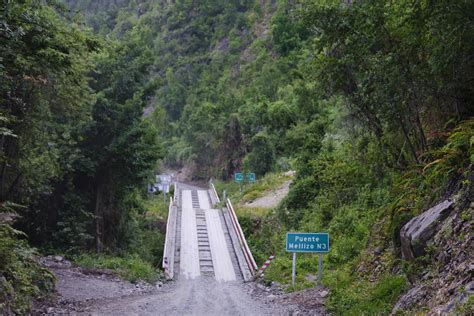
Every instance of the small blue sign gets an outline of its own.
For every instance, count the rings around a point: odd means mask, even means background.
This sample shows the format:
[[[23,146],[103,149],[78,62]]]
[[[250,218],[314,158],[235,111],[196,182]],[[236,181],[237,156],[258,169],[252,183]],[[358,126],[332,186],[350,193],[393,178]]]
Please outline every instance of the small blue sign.
[[[241,183],[239,182],[243,182],[244,178],[244,175],[241,173],[235,173],[234,176],[235,181]]]
[[[250,183],[254,183],[256,181],[256,177],[255,173],[248,173],[246,174],[247,178],[247,181]]]
[[[286,238],[286,252],[306,252],[325,253],[329,252],[330,247],[329,240],[329,233],[287,233]]]

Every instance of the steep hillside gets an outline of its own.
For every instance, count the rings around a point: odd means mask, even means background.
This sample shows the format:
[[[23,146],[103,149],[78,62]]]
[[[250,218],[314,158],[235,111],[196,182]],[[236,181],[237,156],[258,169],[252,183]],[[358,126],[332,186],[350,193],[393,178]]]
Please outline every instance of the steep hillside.
[[[167,208],[146,196],[145,187],[161,164],[173,168],[186,167],[197,180],[219,179],[237,192],[238,186],[229,182],[236,171],[257,173],[257,180],[269,174],[296,170],[286,198],[272,211],[243,213],[240,219],[259,264],[274,252],[277,256],[265,275],[265,281],[277,281],[291,291],[313,286],[315,256],[299,256],[297,285],[290,287],[291,256],[283,250],[286,231],[327,231],[331,236],[331,252],[324,257],[325,275],[323,283],[329,289],[328,310],[336,314],[389,314],[394,308],[407,313],[428,311],[472,312],[470,252],[472,216],[472,165],[474,161],[474,58],[474,2],[465,0],[377,1],[301,0],[169,1],[120,0],[110,1],[27,1],[3,3],[0,25],[0,203],[2,214],[19,213],[16,222],[0,222],[0,251],[15,254],[10,260],[0,261],[0,271],[8,271],[0,284],[11,293],[22,293],[17,297],[3,296],[0,307],[10,313],[27,311],[29,298],[41,296],[43,291],[28,291],[42,274],[28,271],[18,262],[35,260],[13,226],[27,233],[30,242],[47,252],[56,251],[98,263],[115,264],[114,255],[121,255],[120,262],[146,264],[146,271],[152,271],[161,260],[162,234],[154,230]],[[83,255],[84,251],[106,252],[109,256]],[[40,283],[39,289],[49,289],[49,282]]]

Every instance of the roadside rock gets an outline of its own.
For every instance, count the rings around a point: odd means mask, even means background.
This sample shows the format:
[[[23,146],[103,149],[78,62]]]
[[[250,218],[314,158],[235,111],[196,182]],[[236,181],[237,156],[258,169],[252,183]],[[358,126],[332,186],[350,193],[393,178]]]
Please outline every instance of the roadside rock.
[[[317,278],[317,276],[313,274],[309,273],[307,273],[307,276],[306,274],[305,279],[309,282],[314,282],[312,283],[316,282]]]
[[[409,310],[415,306],[422,300],[426,298],[427,292],[425,287],[421,285],[417,285],[419,286],[414,287],[411,289],[400,298],[397,303],[394,307],[391,315],[395,315],[400,311],[404,311]]]
[[[15,220],[20,216],[16,214],[11,212],[3,212],[1,213],[0,214],[0,223],[10,223],[15,221]]]
[[[40,263],[49,268],[54,269],[61,269],[70,268],[72,265],[72,263],[64,258],[64,257],[56,255],[57,256],[48,255],[50,256],[43,257],[39,259]]]
[[[249,282],[245,284],[248,292],[254,297],[264,301],[271,306],[282,306],[286,312],[280,315],[327,315],[325,308],[325,299],[329,296],[329,292],[325,287],[320,286],[290,293],[285,293],[283,286],[277,282],[273,282],[269,285],[264,285],[265,281],[260,279],[254,282]]]
[[[417,257],[424,255],[427,244],[433,237],[442,223],[449,215],[452,210],[453,201],[449,199],[442,202],[410,220],[400,231],[401,243],[401,251],[404,259],[411,260]]]
[[[451,194],[451,198],[435,206],[406,224],[401,231],[403,254],[406,259],[412,259],[425,251],[424,247],[429,246],[429,256],[424,257],[422,261],[413,262],[414,267],[423,269],[418,273],[410,274],[411,289],[400,296],[391,314],[414,314],[418,312],[424,313],[428,311],[429,315],[441,315],[467,313],[472,313],[472,307],[469,303],[474,292],[473,272],[474,268],[474,237],[472,227],[474,220],[473,188],[474,178],[474,170],[471,169],[467,176],[468,181],[463,181],[459,190]]]
[[[469,282],[466,286],[465,289],[467,293],[467,294],[471,295],[474,294],[474,281]]]
[[[325,299],[329,293],[326,289],[320,286],[316,286],[318,287],[311,288],[296,292],[281,295],[281,296],[274,301],[284,305],[291,305],[296,307],[299,312],[305,315],[326,315],[325,308]]]
[[[292,170],[288,171],[284,173],[285,176],[294,177],[296,175],[296,171]]]

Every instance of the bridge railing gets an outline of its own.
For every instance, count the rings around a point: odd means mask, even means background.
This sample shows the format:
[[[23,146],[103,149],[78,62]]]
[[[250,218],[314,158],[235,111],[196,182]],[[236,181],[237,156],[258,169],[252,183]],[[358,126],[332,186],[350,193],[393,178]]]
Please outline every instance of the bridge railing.
[[[226,204],[232,224],[238,240],[239,245],[242,250],[245,260],[251,274],[254,275],[258,267],[254,259],[246,240],[239,222],[235,211],[230,199],[226,199]],[[210,180],[210,186],[211,200],[213,200],[213,204],[217,204],[221,202],[221,201],[213,183]]]
[[[173,200],[175,205],[178,206],[178,193],[179,195],[178,185],[176,181],[174,184],[174,193]]]
[[[243,251],[244,256],[250,271],[253,276],[258,268],[258,267],[251,252],[244,235],[240,225],[234,209],[230,199],[226,199],[226,203],[232,223],[236,232],[239,243]]]
[[[211,192],[217,203],[220,203],[220,200],[219,195],[218,195],[214,185],[211,180],[210,184]]]
[[[177,214],[178,190],[177,185],[175,182],[174,193],[173,199],[170,197],[169,209],[166,230],[165,244],[164,246],[162,266],[164,270],[165,277],[168,279],[173,279],[174,275],[174,264],[175,242]]]

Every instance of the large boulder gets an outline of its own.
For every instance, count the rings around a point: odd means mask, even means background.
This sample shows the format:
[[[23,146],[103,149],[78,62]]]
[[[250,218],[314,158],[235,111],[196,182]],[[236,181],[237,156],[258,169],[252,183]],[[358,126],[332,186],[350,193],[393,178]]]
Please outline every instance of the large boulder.
[[[410,260],[420,256],[424,255],[427,244],[432,238],[438,230],[441,225],[451,212],[453,208],[454,201],[449,199],[442,202],[410,220],[407,224],[404,225],[400,232],[401,242],[401,250],[403,258]]]

